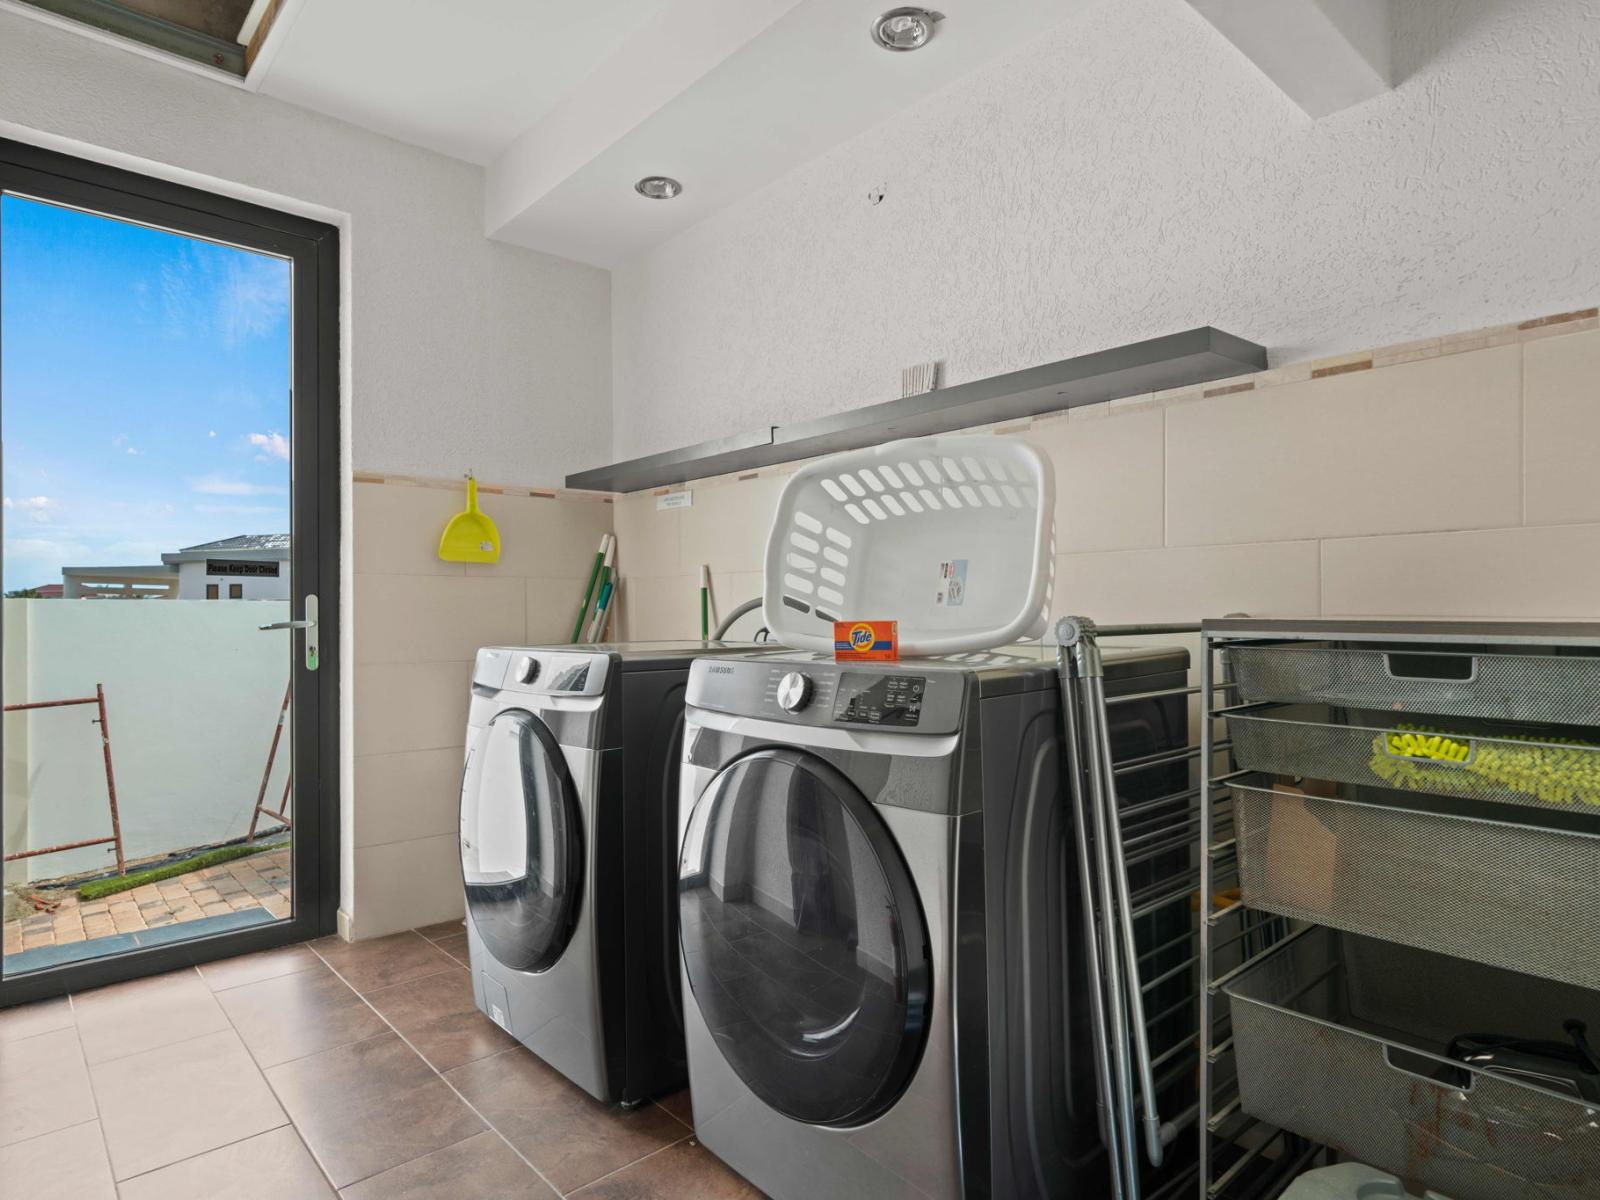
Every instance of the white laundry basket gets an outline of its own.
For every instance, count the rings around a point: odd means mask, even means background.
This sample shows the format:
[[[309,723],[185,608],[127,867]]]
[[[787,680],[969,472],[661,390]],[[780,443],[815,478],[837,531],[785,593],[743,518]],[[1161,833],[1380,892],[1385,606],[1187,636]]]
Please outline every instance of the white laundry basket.
[[[767,544],[763,616],[774,640],[797,649],[833,652],[833,620],[897,620],[901,655],[924,656],[982,650],[1041,635],[1048,625],[1054,570],[1054,476],[1048,460],[1033,446],[1013,438],[968,435],[906,440],[835,455],[800,468],[790,479],[780,498]]]

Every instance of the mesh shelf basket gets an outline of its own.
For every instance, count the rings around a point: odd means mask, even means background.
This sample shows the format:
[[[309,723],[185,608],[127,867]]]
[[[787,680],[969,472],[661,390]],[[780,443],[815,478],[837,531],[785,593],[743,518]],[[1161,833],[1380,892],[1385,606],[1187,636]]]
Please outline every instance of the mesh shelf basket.
[[[1600,1193],[1600,1106],[1443,1058],[1451,1037],[1469,1033],[1504,1033],[1562,1041],[1566,1018],[1600,1022],[1600,993],[1520,976],[1476,963],[1315,927],[1227,985],[1242,1109],[1250,1114],[1456,1200],[1590,1200]]]
[[[1480,718],[1578,725],[1600,725],[1600,656],[1517,652],[1487,653],[1352,648],[1312,644],[1234,646],[1226,650],[1243,702],[1323,702],[1355,707]]]
[[[1054,476],[1040,451],[1016,438],[970,435],[907,440],[838,454],[805,466],[791,476],[779,501],[766,548],[764,618],[774,640],[795,648],[832,653],[835,620],[897,620],[902,655],[927,656],[985,650],[1042,634],[1048,623],[1054,571]]]
[[[1232,786],[1242,900],[1252,908],[1585,987],[1600,989],[1600,961],[1595,930],[1600,914],[1600,821],[1594,833],[1574,832],[1275,790],[1264,780],[1262,786]]]
[[[1246,769],[1277,775],[1300,776],[1539,808],[1600,812],[1600,746],[1557,741],[1555,735],[1526,735],[1517,730],[1482,734],[1461,728],[1458,720],[1446,736],[1467,749],[1465,759],[1450,761],[1394,750],[1390,736],[1431,728],[1438,723],[1419,719],[1396,719],[1396,714],[1332,708],[1323,704],[1268,705],[1225,709],[1236,759]]]

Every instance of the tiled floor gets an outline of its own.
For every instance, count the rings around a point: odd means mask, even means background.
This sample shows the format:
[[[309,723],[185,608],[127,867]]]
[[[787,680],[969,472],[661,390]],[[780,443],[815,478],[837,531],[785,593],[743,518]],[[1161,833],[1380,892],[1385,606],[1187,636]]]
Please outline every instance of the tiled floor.
[[[279,919],[289,916],[291,900],[290,849],[286,847],[145,885],[92,902],[80,902],[75,889],[62,889],[52,897],[59,901],[55,910],[5,922],[3,944],[6,955],[197,920],[260,907]]]
[[[338,1196],[348,1200],[554,1200],[759,1200],[760,1194],[714,1159],[693,1137],[686,1097],[676,1096],[626,1112],[597,1103],[506,1036],[473,1007],[462,927],[456,922],[354,944],[328,938],[0,1012],[0,1178],[8,1195],[118,1200],[303,1200]]]

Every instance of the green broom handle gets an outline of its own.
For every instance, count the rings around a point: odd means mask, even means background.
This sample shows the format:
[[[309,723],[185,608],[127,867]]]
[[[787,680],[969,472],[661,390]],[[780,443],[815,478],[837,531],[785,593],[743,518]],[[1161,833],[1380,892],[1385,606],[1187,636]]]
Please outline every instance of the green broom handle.
[[[578,643],[582,634],[583,627],[600,573],[604,557],[604,538],[603,536],[601,548],[596,554],[571,639],[571,643]]]

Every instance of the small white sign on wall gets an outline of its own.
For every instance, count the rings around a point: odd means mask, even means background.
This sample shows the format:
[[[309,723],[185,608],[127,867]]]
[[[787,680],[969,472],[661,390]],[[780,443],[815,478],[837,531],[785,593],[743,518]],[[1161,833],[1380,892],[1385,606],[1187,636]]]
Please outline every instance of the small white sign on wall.
[[[693,490],[681,490],[658,495],[656,499],[656,507],[658,511],[692,507]]]

